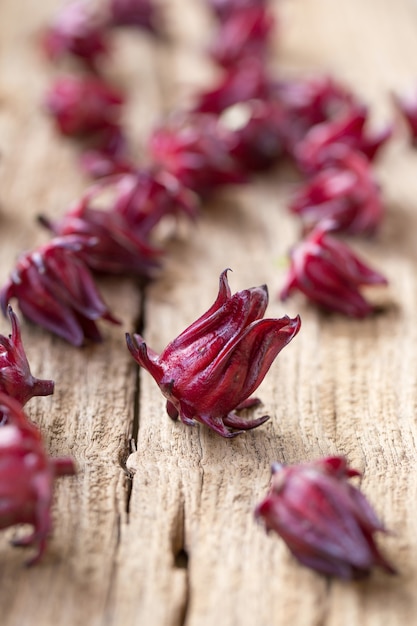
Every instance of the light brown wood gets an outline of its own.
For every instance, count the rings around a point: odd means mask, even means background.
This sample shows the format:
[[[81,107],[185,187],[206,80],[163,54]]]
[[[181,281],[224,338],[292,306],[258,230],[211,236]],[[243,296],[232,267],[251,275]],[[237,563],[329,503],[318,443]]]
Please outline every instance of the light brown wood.
[[[15,529],[0,534],[0,609],[2,626],[28,625],[155,626],[352,626],[400,625],[412,622],[417,610],[416,420],[417,398],[417,290],[415,233],[417,226],[417,156],[408,145],[402,125],[375,167],[387,201],[384,225],[375,240],[351,242],[360,253],[389,277],[390,286],[374,295],[386,305],[384,313],[363,322],[322,315],[296,296],[284,306],[275,298],[283,278],[282,257],[299,236],[297,224],[285,207],[296,179],[290,169],[280,166],[270,175],[257,177],[248,187],[220,192],[204,209],[195,228],[185,228],[168,241],[168,261],[161,277],[142,293],[130,279],[100,281],[100,288],[122,326],[101,325],[105,340],[101,345],[76,349],[23,320],[22,333],[34,375],[55,379],[56,391],[53,397],[34,399],[27,408],[31,418],[41,426],[48,449],[54,454],[71,454],[78,464],[78,476],[57,482],[53,534],[43,561],[31,570],[24,567],[25,554],[8,545]],[[269,423],[229,442],[201,427],[188,428],[167,418],[163,398],[147,371],[138,372],[126,348],[123,334],[140,324],[148,344],[157,352],[214,302],[220,272],[229,266],[232,291],[266,282],[270,292],[269,317],[300,313],[303,325],[299,335],[278,358],[258,391],[264,405],[255,411],[272,415]],[[76,166],[77,145],[58,138],[40,106],[43,94],[59,69],[48,64],[35,46],[38,33],[59,5],[58,1],[2,0],[0,9],[0,277],[3,283],[20,252],[49,239],[35,223],[36,214],[60,215],[86,186]],[[277,537],[266,535],[253,519],[253,508],[267,491],[271,461],[295,462],[335,453],[346,454],[351,464],[363,472],[362,489],[393,534],[380,539],[380,546],[401,572],[394,579],[378,571],[361,583],[330,582],[297,564]],[[285,76],[329,71],[352,87],[370,106],[375,125],[394,117],[389,90],[417,86],[417,8],[413,0],[339,0],[285,0],[272,4],[281,24],[270,66]],[[132,94],[126,121],[138,140],[138,156],[149,131],[164,112],[190,101],[193,90],[209,83],[216,74],[203,55],[214,24],[198,0],[164,0],[172,40],[159,45],[146,35],[117,34],[113,58],[105,71]],[[9,333],[7,320],[1,320],[0,333]]]

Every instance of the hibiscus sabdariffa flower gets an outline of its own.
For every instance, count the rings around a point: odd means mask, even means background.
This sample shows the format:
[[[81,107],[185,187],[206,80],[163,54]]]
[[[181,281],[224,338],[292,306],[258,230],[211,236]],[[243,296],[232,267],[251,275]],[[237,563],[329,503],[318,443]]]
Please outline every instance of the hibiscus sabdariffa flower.
[[[220,276],[220,284],[218,296],[212,307],[168,345],[160,355],[147,347],[143,338],[137,334],[126,336],[128,347],[135,360],[151,374],[167,399],[167,411],[170,417],[181,421],[190,426],[199,421],[224,437],[233,437],[246,430],[255,428],[268,420],[268,415],[252,420],[240,418],[234,411],[256,405],[260,401],[250,397],[262,381],[277,355],[299,331],[301,322],[298,316],[291,320],[288,316],[278,319],[262,319],[268,303],[267,286],[253,287],[231,295],[226,269]]]

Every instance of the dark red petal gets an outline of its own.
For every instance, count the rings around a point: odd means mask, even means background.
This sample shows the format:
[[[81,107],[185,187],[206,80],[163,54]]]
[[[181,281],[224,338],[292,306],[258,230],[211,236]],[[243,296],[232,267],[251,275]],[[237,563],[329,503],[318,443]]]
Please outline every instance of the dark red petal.
[[[147,370],[152,376],[158,384],[161,382],[164,375],[164,369],[157,363],[158,355],[146,346],[146,344],[142,337],[138,334],[131,335],[126,332],[126,342],[129,350],[136,362]]]
[[[274,360],[278,354],[298,332],[301,323],[298,317],[292,320],[287,317],[280,320],[261,320],[252,324],[237,339],[233,338],[207,365],[198,376],[193,377],[182,391],[200,414],[226,415],[233,410],[252,394],[262,381]]]
[[[268,302],[268,293],[265,286],[253,288],[241,291],[231,297],[225,272],[221,275],[219,295],[211,308],[168,345],[161,355],[160,360],[174,365],[186,360],[190,361],[194,358],[200,362],[195,371],[200,370],[207,365],[225,344],[240,333],[253,321],[263,316]]]

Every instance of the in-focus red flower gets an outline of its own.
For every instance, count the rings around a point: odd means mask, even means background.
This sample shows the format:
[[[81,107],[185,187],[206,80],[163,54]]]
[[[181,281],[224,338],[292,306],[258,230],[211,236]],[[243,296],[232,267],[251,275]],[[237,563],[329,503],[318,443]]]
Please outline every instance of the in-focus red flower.
[[[321,168],[312,177],[302,184],[290,203],[290,210],[294,213],[301,216],[306,232],[320,223],[326,222],[332,230],[358,235],[372,235],[378,228],[382,220],[383,210],[380,187],[375,180],[373,170],[367,158],[362,153],[338,144],[331,149],[323,160]]]
[[[249,421],[237,416],[234,411],[251,406],[259,401],[250,397],[262,381],[277,355],[299,331],[301,323],[299,317],[292,319],[286,316],[280,319],[262,319],[268,303],[268,294],[266,286],[256,287],[238,292],[232,296],[228,283],[226,270],[221,274],[218,296],[211,308],[167,346],[160,356],[148,348],[140,335],[126,336],[128,348],[136,361],[150,373],[167,399],[167,412],[172,419],[180,418],[182,422],[188,425],[200,422],[224,437],[233,437],[245,430],[254,428],[267,421],[268,415]]]
[[[115,324],[119,323],[111,314],[99,293],[92,274],[80,257],[80,253],[86,247],[96,245],[96,239],[79,236],[54,237],[50,242],[29,253],[21,255],[9,279],[0,291],[0,305],[5,315],[9,301],[13,298],[17,298],[21,311],[25,317],[63,338],[73,345],[81,346],[85,339],[100,341],[102,337],[95,321],[101,318]]]
[[[275,25],[275,19],[271,12],[264,6],[248,6],[230,15],[225,21],[221,23],[208,50],[210,57],[218,64],[226,68],[234,67],[247,60],[256,59],[266,63],[269,46],[269,38]]]
[[[343,144],[364,154],[369,160],[373,160],[380,149],[392,135],[392,127],[388,126],[377,132],[371,133],[366,131],[368,112],[366,106],[351,106],[346,112],[332,120],[322,122],[312,126],[303,139],[294,146],[294,155],[299,166],[303,171],[312,172],[320,170],[326,152],[336,144]]]
[[[109,26],[135,27],[146,30],[154,34],[160,34],[161,30],[161,17],[159,13],[159,8],[154,0],[110,0],[109,5],[110,16],[109,19]]]
[[[263,521],[267,531],[274,531],[283,539],[292,553],[300,563],[321,573],[346,579],[358,578],[368,575],[374,566],[379,566],[391,574],[395,574],[395,569],[380,552],[374,538],[375,532],[386,532],[373,509],[361,491],[348,482],[349,478],[360,475],[359,471],[349,468],[345,457],[330,457],[315,461],[291,466],[273,465],[271,485],[269,492],[263,501],[256,507],[255,516]]]
[[[124,97],[121,93],[106,82],[96,77],[68,75],[58,78],[50,88],[45,98],[44,105],[47,112],[53,117],[60,132],[64,135],[70,136],[87,135],[105,131],[114,133],[119,127],[121,108],[124,102]]]
[[[254,99],[265,99],[269,97],[273,89],[273,86],[262,61],[253,57],[244,59],[239,65],[227,69],[217,85],[204,91],[200,90],[196,97],[196,103],[193,110],[198,113],[209,113],[218,115],[227,108],[239,102],[245,102]]]
[[[33,532],[12,542],[16,546],[37,548],[35,554],[28,564],[33,564],[39,560],[44,552],[47,540],[52,528],[51,509],[54,479],[60,476],[76,474],[73,460],[69,458],[50,458],[44,447],[39,430],[29,420],[23,411],[18,401],[0,391],[0,414],[6,415],[6,423],[0,429],[0,530],[19,524],[29,524],[33,526]]]
[[[55,62],[68,55],[77,57],[85,63],[90,69],[95,69],[98,59],[109,53],[109,46],[106,29],[106,22],[104,15],[92,9],[92,3],[85,0],[73,0],[60,8],[53,22],[43,33],[41,43],[45,52],[50,59]]]
[[[245,173],[239,168],[237,161],[231,156],[231,148],[235,143],[235,139],[230,131],[221,123],[216,115],[186,113],[173,116],[165,125],[155,129],[150,138],[149,145],[149,153],[158,168],[163,169],[179,180],[182,185],[191,189],[199,195],[204,195],[219,186],[230,184],[242,183],[246,181]]]
[[[7,310],[10,319],[12,331],[8,338],[0,334],[0,391],[15,399],[23,406],[34,396],[44,396],[51,395],[54,390],[54,382],[51,380],[44,380],[34,377],[31,372],[22,341],[20,327],[17,316],[13,311],[10,305]]]
[[[387,280],[383,275],[369,267],[355,254],[349,246],[327,232],[327,227],[324,223],[319,225],[303,240],[294,246],[290,254],[290,267],[283,287],[280,293],[281,300],[286,300],[292,292],[297,290],[301,292],[311,301],[328,310],[342,313],[351,317],[362,318],[372,313],[374,308],[359,291],[360,287],[367,285],[387,285]]]
[[[268,3],[268,0],[205,0],[210,9],[213,11],[220,20],[224,20],[244,9],[252,7],[266,7]]]

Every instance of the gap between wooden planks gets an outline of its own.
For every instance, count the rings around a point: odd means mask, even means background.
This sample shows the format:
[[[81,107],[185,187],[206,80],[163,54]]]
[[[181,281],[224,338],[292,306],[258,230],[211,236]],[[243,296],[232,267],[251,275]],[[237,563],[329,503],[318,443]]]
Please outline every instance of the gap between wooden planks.
[[[25,569],[24,554],[7,543],[14,531],[0,535],[0,608],[3,626],[25,625],[210,626],[400,625],[411,621],[416,611],[416,475],[417,333],[415,319],[417,300],[415,231],[417,226],[417,161],[401,130],[376,166],[388,206],[385,222],[375,242],[355,242],[355,247],[388,276],[391,287],[381,296],[388,307],[382,316],[359,322],[321,315],[296,298],[283,307],[275,298],[283,275],[278,262],[298,236],[297,225],[284,208],[294,177],[282,168],[244,188],[220,193],[205,210],[196,228],[170,241],[168,263],[161,279],[142,295],[130,280],[101,282],[102,293],[122,322],[121,328],[102,325],[104,344],[77,350],[23,321],[23,336],[34,374],[57,381],[54,397],[32,400],[27,412],[41,427],[52,454],[73,454],[79,468],[78,477],[58,482],[54,512],[55,530],[44,559],[37,568]],[[188,429],[167,419],[163,398],[146,372],[138,373],[124,343],[124,332],[133,330],[138,320],[150,346],[158,351],[209,306],[216,296],[218,275],[226,267],[231,267],[230,281],[233,291],[267,282],[271,294],[268,317],[300,313],[304,324],[298,338],[280,355],[260,389],[264,411],[273,416],[268,424],[233,441],[224,441],[202,428]],[[42,95],[59,69],[49,66],[36,50],[36,33],[59,5],[58,1],[2,0],[0,11],[0,227],[0,278],[4,282],[19,252],[48,239],[34,223],[38,212],[59,216],[86,186],[75,167],[76,145],[58,139],[39,108]],[[362,488],[394,536],[380,539],[385,551],[401,572],[395,580],[376,572],[368,581],[351,584],[330,582],[295,564],[278,538],[266,536],[253,520],[253,507],[267,489],[271,461],[293,462],[339,452],[347,455],[351,464],[364,472]],[[346,82],[369,102],[377,123],[392,116],[388,91],[417,84],[417,10],[413,1],[285,0],[273,4],[281,23],[273,61],[276,71],[303,76],[309,71],[327,71]],[[146,37],[121,35],[107,73],[133,93],[127,121],[140,142],[162,113],[187,101],[195,85],[201,87],[216,75],[201,52],[213,25],[198,0],[166,0],[164,4],[173,41],[160,47]],[[130,455],[128,441],[134,435],[137,451]],[[126,477],[125,464],[134,477],[130,485]],[[1,321],[0,332],[8,333],[7,321]]]

